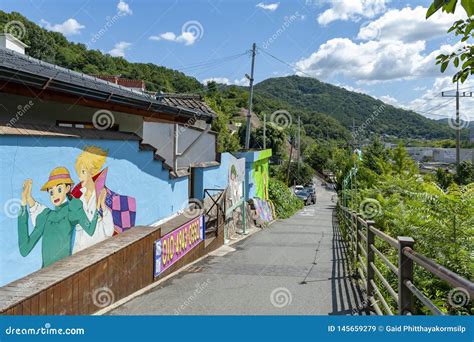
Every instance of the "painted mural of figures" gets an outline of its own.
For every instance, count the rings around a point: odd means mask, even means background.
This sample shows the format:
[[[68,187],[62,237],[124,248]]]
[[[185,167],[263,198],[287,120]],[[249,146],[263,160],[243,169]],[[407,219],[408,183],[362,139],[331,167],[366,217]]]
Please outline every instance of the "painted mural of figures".
[[[81,182],[71,191],[72,196],[82,201],[87,214],[89,215],[95,210],[93,197],[105,190],[106,194],[105,201],[105,206],[98,208],[101,220],[99,220],[96,233],[91,237],[84,233],[81,227],[77,227],[73,253],[88,247],[113,235],[126,231],[135,225],[136,213],[136,201],[133,197],[121,195],[112,191],[105,185],[108,171],[108,168],[102,168],[105,164],[108,152],[96,146],[88,146],[78,157],[75,164],[75,168]]]
[[[90,220],[84,211],[83,206],[81,201],[70,197],[70,192],[71,188],[74,183],[71,178],[68,169],[64,167],[57,167],[51,171],[48,181],[42,186],[41,191],[48,191],[54,209],[50,209],[34,200],[31,194],[32,186],[32,180],[29,179],[24,182],[22,194],[22,205],[18,219],[18,233],[20,254],[25,257],[31,252],[42,237],[42,267],[46,267],[59,260],[72,254],[72,239],[74,230],[77,224],[82,226],[89,235],[93,235],[95,230],[99,214],[96,209]],[[100,193],[98,200],[101,206],[105,204],[106,191]],[[30,215],[34,227],[30,235],[28,223]]]
[[[112,215],[112,211],[105,205],[105,201],[101,203],[100,208],[97,208],[97,195],[102,191],[106,191],[104,187],[106,172],[103,176],[104,178],[94,176],[99,174],[106,160],[107,152],[98,147],[90,146],[85,149],[78,157],[75,164],[75,168],[79,178],[80,182],[73,190],[72,194],[81,201],[85,212],[89,220],[92,220],[94,214],[98,209],[100,214],[94,234],[91,235],[78,223],[75,228],[75,236],[73,246],[73,254],[95,244],[113,235],[114,231],[114,227]]]
[[[235,165],[231,165],[230,172],[229,187],[231,204],[233,205],[238,202],[241,196],[239,189],[239,186],[241,189],[241,185],[239,182],[237,172]]]

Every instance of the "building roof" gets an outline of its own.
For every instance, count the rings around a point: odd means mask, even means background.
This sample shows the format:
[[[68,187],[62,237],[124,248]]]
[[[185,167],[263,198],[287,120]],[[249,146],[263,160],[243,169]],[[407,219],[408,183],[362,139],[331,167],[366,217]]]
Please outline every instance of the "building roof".
[[[200,111],[211,115],[215,115],[215,112],[211,109],[200,95],[194,94],[187,94],[165,93],[157,94],[157,98],[161,103],[178,108],[181,107],[191,108],[197,111]]]
[[[116,76],[102,76],[98,75],[97,78],[116,84],[129,88],[134,88],[141,89],[145,90],[145,84],[144,80],[130,79],[123,78]]]
[[[107,103],[127,106],[136,109],[144,110],[153,113],[162,113],[181,118],[196,118],[201,120],[210,121],[215,117],[215,113],[207,106],[195,104],[191,107],[186,107],[186,102],[181,101],[172,105],[160,98],[141,91],[122,86],[91,76],[60,67],[4,48],[0,48],[0,82],[15,83],[23,86],[55,91],[83,98]]]

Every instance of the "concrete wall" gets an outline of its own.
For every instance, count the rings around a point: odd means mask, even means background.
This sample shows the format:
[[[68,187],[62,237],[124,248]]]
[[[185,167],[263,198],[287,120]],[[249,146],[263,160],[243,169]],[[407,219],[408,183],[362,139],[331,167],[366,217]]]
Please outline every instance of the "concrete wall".
[[[174,135],[174,124],[151,122],[144,122],[143,133],[144,142],[149,144],[157,148],[157,153],[164,158],[169,165],[173,167]],[[178,157],[178,167],[188,167],[193,164],[205,162],[216,161],[216,143],[217,135],[213,133],[206,133],[199,141],[195,143],[185,155]],[[178,132],[178,152],[181,153],[201,134],[200,130],[189,128],[179,125]]]
[[[456,148],[441,148],[419,147],[408,147],[407,150],[408,152],[415,160],[420,162],[425,161],[437,162],[448,163],[455,163],[456,159]],[[461,160],[474,161],[474,149],[461,149]]]
[[[136,202],[136,225],[149,225],[182,209],[186,206],[189,197],[188,178],[171,179],[167,170],[162,167],[162,162],[153,159],[152,151],[139,151],[137,141],[102,140],[84,140],[69,138],[16,136],[0,136],[0,175],[0,204],[4,210],[0,214],[0,286],[38,270],[42,265],[42,249],[41,240],[26,257],[21,256],[19,250],[18,226],[17,219],[20,207],[23,181],[29,178],[33,179],[32,194],[35,200],[53,209],[49,196],[46,191],[40,191],[41,186],[46,182],[51,171],[56,167],[63,166],[68,169],[73,181],[77,184],[79,179],[74,166],[77,158],[86,146],[97,146],[109,152],[104,167],[108,168],[106,186],[114,192],[135,198]],[[33,229],[30,217],[29,230]]]

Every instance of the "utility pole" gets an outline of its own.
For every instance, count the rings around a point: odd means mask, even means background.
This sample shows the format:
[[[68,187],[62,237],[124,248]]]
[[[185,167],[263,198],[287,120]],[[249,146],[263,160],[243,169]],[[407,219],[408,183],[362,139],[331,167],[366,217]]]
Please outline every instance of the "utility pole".
[[[294,144],[291,133],[290,132],[290,153],[289,157],[287,170],[286,181],[287,187],[289,184],[289,179],[291,164],[292,157],[293,151],[293,142]]]
[[[248,78],[249,80],[249,100],[247,117],[246,132],[245,149],[248,150],[249,148],[250,139],[251,125],[251,114],[252,108],[253,94],[254,72],[255,63],[256,51],[256,43],[253,43],[252,48],[252,54],[251,73],[249,77],[246,73],[247,80]]]
[[[263,148],[266,149],[266,114],[264,111],[264,116],[263,133]]]
[[[298,156],[297,165],[297,179],[299,179],[300,175],[300,168],[301,150],[301,125],[300,116],[298,116],[298,137],[297,141],[298,147],[298,153],[297,158]]]
[[[442,92],[441,96],[444,97],[456,97],[456,121],[455,125],[456,133],[456,165],[459,166],[460,164],[460,152],[461,138],[461,134],[460,111],[460,97],[472,97],[472,92],[464,92],[460,95],[459,88],[459,79],[457,82],[456,90],[456,94],[454,95],[448,95],[444,93],[446,92]]]

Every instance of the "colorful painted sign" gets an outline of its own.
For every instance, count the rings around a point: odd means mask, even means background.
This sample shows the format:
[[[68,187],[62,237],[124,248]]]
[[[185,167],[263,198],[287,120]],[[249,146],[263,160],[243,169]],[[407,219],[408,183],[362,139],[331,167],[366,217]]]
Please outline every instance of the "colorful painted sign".
[[[155,268],[154,272],[155,278],[179,260],[197,245],[204,239],[204,216],[200,216],[164,236],[155,242]]]

